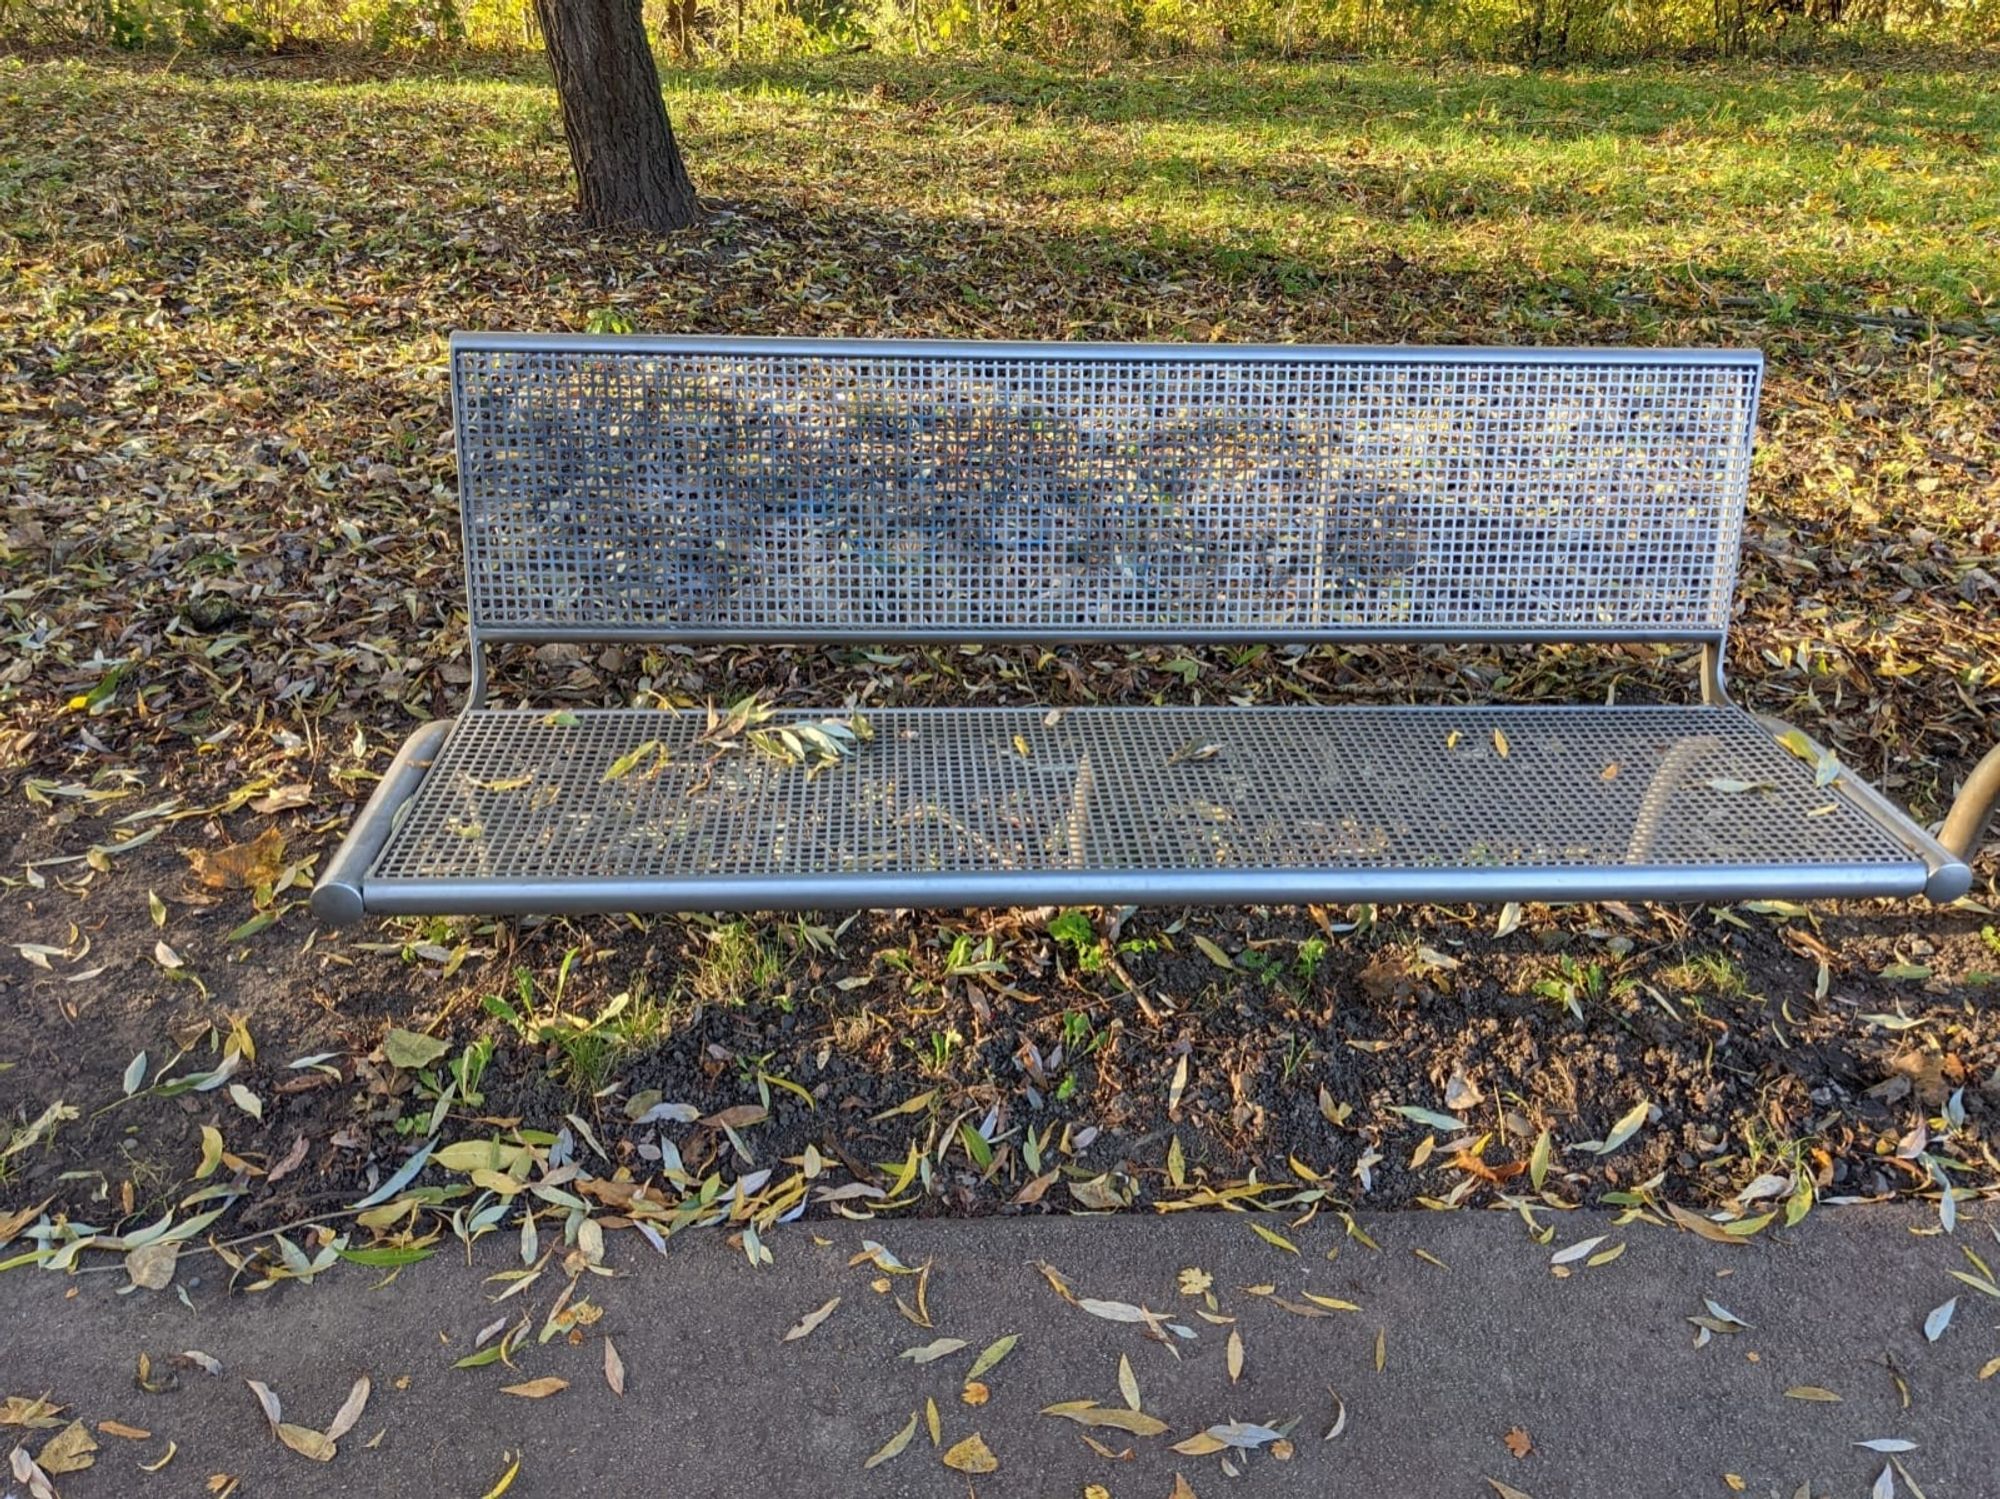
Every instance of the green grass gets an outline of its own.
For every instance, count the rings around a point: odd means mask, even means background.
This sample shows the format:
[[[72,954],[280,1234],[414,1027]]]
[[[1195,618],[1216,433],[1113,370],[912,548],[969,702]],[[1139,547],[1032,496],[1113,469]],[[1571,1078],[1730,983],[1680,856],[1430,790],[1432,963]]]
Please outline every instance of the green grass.
[[[701,232],[666,242],[579,232],[554,98],[538,72],[322,62],[31,60],[0,59],[0,307],[13,483],[46,499],[54,540],[0,528],[12,573],[4,636],[30,668],[0,680],[0,734],[32,735],[143,637],[160,643],[97,724],[114,733],[137,697],[153,730],[194,744],[227,730],[281,669],[308,709],[383,673],[387,691],[355,695],[382,736],[448,702],[463,652],[442,350],[451,327],[1079,338],[1759,345],[1770,357],[1735,676],[1757,705],[1827,726],[1840,752],[1933,815],[1958,763],[1981,751],[2000,641],[1973,569],[1991,568],[2000,421],[1991,329],[2000,325],[2000,88],[1970,64],[1630,66],[1540,73],[1473,65],[1202,63],[1132,65],[1104,78],[1022,62],[849,60],[667,75],[668,96],[695,180],[717,213]],[[1278,652],[1130,653],[1109,687],[1135,698],[1297,695]],[[1686,672],[1588,650],[1491,682],[1545,697],[1684,691]],[[910,701],[963,697],[952,653],[915,651],[897,681]],[[700,964],[718,1000],[760,981],[725,949]],[[1041,660],[999,667],[1008,689],[1042,697],[1067,685]],[[202,633],[217,590],[255,602],[255,627]],[[687,693],[729,699],[757,682],[692,671]],[[867,683],[863,662],[811,688],[835,701]],[[88,601],[116,586],[113,615]]]

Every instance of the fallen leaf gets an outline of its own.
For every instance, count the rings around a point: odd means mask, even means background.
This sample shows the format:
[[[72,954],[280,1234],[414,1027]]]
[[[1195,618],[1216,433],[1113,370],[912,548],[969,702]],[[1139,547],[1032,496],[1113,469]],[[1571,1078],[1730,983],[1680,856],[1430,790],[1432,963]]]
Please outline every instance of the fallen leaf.
[[[985,1474],[997,1471],[998,1461],[981,1436],[975,1432],[944,1453],[942,1460],[945,1466],[966,1474]]]
[[[44,1444],[36,1459],[43,1471],[53,1477],[86,1469],[95,1464],[93,1455],[99,1448],[81,1420],[74,1420]]]
[[[1581,1142],[1575,1148],[1599,1155],[1607,1155],[1620,1148],[1631,1139],[1646,1122],[1651,1108],[1650,1101],[1643,1099],[1617,1121],[1609,1135],[1601,1142]]]
[[[124,1266],[132,1285],[149,1290],[162,1290],[172,1283],[180,1247],[178,1240],[159,1240],[128,1251],[125,1257]]]
[[[1880,1454],[1896,1454],[1905,1453],[1915,1450],[1917,1446],[1915,1442],[1903,1439],[1889,1438],[1879,1438],[1857,1441],[1852,1445]]]
[[[941,1414],[934,1398],[926,1397],[924,1413],[927,1431],[934,1448],[942,1446],[942,1423]]]
[[[1232,1384],[1239,1381],[1244,1365],[1244,1349],[1240,1334],[1237,1329],[1232,1328],[1228,1336],[1226,1347],[1227,1370]]]
[[[963,1403],[972,1407],[983,1406],[990,1397],[989,1387],[981,1381],[968,1381],[962,1388],[960,1397]]]
[[[1137,1411],[1142,1409],[1143,1403],[1136,1375],[1126,1354],[1121,1352],[1119,1356],[1118,1373],[1118,1382],[1121,1394],[1130,1410]]]
[[[1296,1245],[1283,1236],[1251,1219],[1247,1226],[1259,1237],[1275,1247],[1295,1255],[1299,1253]]]
[[[149,1430],[131,1426],[115,1420],[102,1420],[97,1423],[98,1433],[135,1441],[148,1440],[152,1434]]]
[[[1138,1409],[1102,1406],[1091,1399],[1057,1403],[1043,1408],[1041,1414],[1073,1421],[1086,1427],[1105,1427],[1144,1437],[1162,1434],[1168,1429],[1164,1421]]]
[[[294,1452],[316,1462],[331,1462],[336,1454],[336,1444],[321,1432],[290,1423],[280,1423],[276,1429],[276,1434],[281,1443]]]
[[[925,1365],[967,1347],[967,1340],[954,1338],[939,1338],[928,1344],[904,1350],[898,1357],[919,1365]]]
[[[544,1399],[568,1388],[568,1380],[559,1377],[545,1376],[525,1382],[503,1387],[500,1392],[528,1399]]]
[[[336,1442],[351,1431],[364,1413],[372,1388],[371,1380],[364,1374],[355,1381],[348,1395],[324,1433],[330,1442]]]
[[[10,1396],[0,1406],[0,1426],[12,1425],[33,1429],[53,1428],[60,1425],[59,1412],[64,1408],[53,1404],[44,1396],[32,1397]]]
[[[898,1456],[907,1448],[914,1436],[918,1425],[918,1415],[913,1411],[906,1425],[893,1437],[864,1462],[864,1469],[871,1469]]]
[[[277,1395],[271,1388],[260,1381],[246,1380],[246,1384],[260,1404],[274,1436],[283,1419],[281,1404]]]
[[[1576,1242],[1556,1252],[1551,1258],[1551,1265],[1565,1265],[1587,1257],[1606,1241],[1609,1235],[1597,1235]]]
[[[622,1358],[616,1349],[613,1340],[607,1335],[603,1341],[603,1371],[606,1384],[616,1396],[623,1397],[625,1393],[626,1373]]]
[[[1942,1337],[1952,1322],[1958,1302],[1958,1297],[1952,1297],[1929,1313],[1923,1324],[1923,1331],[1928,1342],[1935,1343]]]
[[[1832,1391],[1818,1386],[1795,1386],[1784,1391],[1785,1397],[1803,1401],[1827,1403],[1839,1403],[1843,1397]]]
[[[1532,1499],[1525,1492],[1500,1480],[1487,1476],[1486,1480],[1500,1499]]]
[[[417,1071],[431,1065],[450,1052],[450,1043],[442,1039],[399,1027],[390,1029],[383,1043],[384,1054],[393,1065],[406,1071]]]
[[[517,1456],[513,1458],[510,1465],[493,1487],[483,1495],[481,1499],[500,1499],[511,1487],[521,1468],[522,1458]],[[503,1461],[508,1456],[503,1452]]]
[[[1009,1334],[997,1339],[984,1349],[975,1361],[966,1376],[968,1381],[976,1380],[996,1367],[1013,1349],[1019,1341],[1019,1334]]]
[[[284,869],[285,837],[278,829],[270,828],[249,843],[233,845],[214,850],[194,849],[183,851],[203,884],[213,889],[248,889],[275,882]]]
[[[1525,1428],[1517,1426],[1506,1432],[1502,1440],[1512,1455],[1519,1459],[1525,1459],[1534,1450],[1531,1438]]]
[[[841,1297],[836,1295],[817,1308],[806,1314],[783,1335],[781,1341],[789,1342],[804,1338],[822,1324],[840,1304]]]

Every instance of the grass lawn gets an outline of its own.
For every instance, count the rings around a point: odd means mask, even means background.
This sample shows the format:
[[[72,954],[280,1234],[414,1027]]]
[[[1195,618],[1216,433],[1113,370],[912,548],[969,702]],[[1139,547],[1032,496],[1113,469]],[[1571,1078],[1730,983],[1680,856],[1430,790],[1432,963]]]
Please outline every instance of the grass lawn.
[[[539,71],[149,58],[0,58],[0,605],[0,928],[21,951],[0,972],[0,1208],[53,1198],[100,1226],[231,1205],[245,1232],[344,1210],[423,1140],[582,1121],[628,1181],[594,1178],[573,1211],[631,1211],[630,1182],[661,1174],[668,1203],[772,1166],[739,1221],[769,1225],[801,1199],[801,1159],[869,1192],[838,1204],[931,1212],[1148,1205],[1259,1177],[1266,1205],[1488,1201],[1545,1134],[1553,1200],[1757,1204],[1995,1184],[2000,1058],[1993,860],[1961,909],[1912,906],[1138,912],[493,923],[433,921],[319,933],[303,904],[312,873],[411,724],[455,709],[467,681],[443,347],[452,326],[966,337],[1758,345],[1771,361],[1731,669],[1749,703],[1790,717],[1926,818],[2000,729],[2000,94],[1990,73],[1936,64],[1590,70],[1180,63],[1096,77],[1018,64],[831,63],[668,77],[669,104],[712,222],[669,243],[591,237],[573,226],[561,128]],[[781,702],[1590,699],[1690,695],[1689,663],[1653,649],[1522,652],[907,649],[541,651],[506,662],[500,690],[541,703],[770,696]],[[466,1232],[496,1227],[507,1203],[433,1167]],[[1464,1149],[1390,1111],[1469,1098]],[[1618,1154],[1579,1154],[1645,1100],[1659,1108]],[[664,1101],[715,1121],[674,1132],[633,1122]],[[547,1134],[501,1147],[522,1174],[548,1164]],[[416,1241],[427,1218],[403,1208],[364,1228]]]

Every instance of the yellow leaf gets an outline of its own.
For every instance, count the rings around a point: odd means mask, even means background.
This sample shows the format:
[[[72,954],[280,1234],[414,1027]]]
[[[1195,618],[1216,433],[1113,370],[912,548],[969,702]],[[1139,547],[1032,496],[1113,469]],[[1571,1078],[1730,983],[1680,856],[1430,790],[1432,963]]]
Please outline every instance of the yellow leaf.
[[[522,1460],[517,1456],[497,1483],[481,1499],[500,1499],[511,1487],[520,1470]],[[503,1458],[507,1455],[503,1452]]]
[[[316,1462],[331,1462],[337,1453],[335,1443],[318,1431],[287,1422],[278,1424],[276,1431],[278,1438],[286,1447]]]
[[[2000,1374],[2000,1357],[1995,1357],[1984,1364],[1980,1369],[1977,1377],[1981,1380],[1987,1380],[1993,1378],[1996,1374]]]
[[[1823,1387],[1807,1386],[1797,1386],[1786,1389],[1785,1397],[1803,1401],[1837,1403],[1843,1398],[1836,1393]]]
[[[1301,1292],[1304,1299],[1329,1310],[1349,1312],[1357,1312],[1361,1309],[1357,1304],[1337,1298],[1310,1292]]]
[[[1168,1499],[1199,1499],[1195,1492],[1182,1475],[1176,1473],[1172,1492]]]
[[[945,1465],[957,1471],[970,1474],[985,1474],[997,1471],[998,1461],[981,1436],[976,1433],[955,1445],[944,1454],[942,1460]]]
[[[552,1376],[545,1376],[518,1384],[503,1387],[501,1392],[527,1399],[544,1399],[568,1388],[568,1380]]]
[[[44,1445],[36,1460],[47,1474],[56,1476],[89,1468],[95,1463],[92,1455],[99,1449],[80,1420],[74,1420]]]
[[[961,1400],[965,1404],[974,1408],[985,1404],[990,1397],[989,1387],[981,1381],[967,1381],[961,1392]]]
[[[871,1469],[896,1457],[906,1449],[916,1432],[919,1418],[914,1411],[905,1426],[876,1452],[864,1462],[864,1469]]]
[[[1230,1381],[1235,1384],[1240,1378],[1244,1364],[1244,1350],[1239,1330],[1232,1328],[1228,1337],[1226,1347],[1227,1367]]]
[[[1377,1372],[1382,1372],[1386,1365],[1386,1328],[1378,1329],[1378,1335],[1375,1346],[1374,1365]]]
[[[1248,1224],[1251,1230],[1261,1238],[1276,1247],[1296,1255],[1300,1252],[1293,1243],[1281,1235],[1252,1220]]]
[[[942,1446],[942,1436],[941,1415],[934,1398],[927,1397],[926,1401],[925,1416],[928,1433],[934,1447]]]
[[[1118,1368],[1118,1381],[1121,1393],[1129,1409],[1135,1411],[1141,1410],[1143,1406],[1140,1389],[1133,1369],[1128,1357],[1121,1351]]]
[[[1496,751],[1501,758],[1508,757],[1510,750],[1509,742],[1503,730],[1496,726],[1493,731],[1493,741]]]
[[[1227,1444],[1207,1432],[1203,1431],[1172,1445],[1173,1451],[1190,1456],[1203,1456],[1224,1450]]]
[[[1747,1483],[1743,1478],[1734,1473],[1725,1473],[1723,1476],[1725,1484],[1734,1492],[1744,1492],[1747,1488]]]

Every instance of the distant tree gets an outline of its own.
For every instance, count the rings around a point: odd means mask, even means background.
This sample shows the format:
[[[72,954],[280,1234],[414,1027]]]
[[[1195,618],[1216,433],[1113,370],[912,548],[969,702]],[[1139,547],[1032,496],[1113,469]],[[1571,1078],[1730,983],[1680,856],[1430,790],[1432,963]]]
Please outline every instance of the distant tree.
[[[659,77],[644,25],[641,0],[534,0],[555,80],[584,217],[594,227],[671,231],[689,227],[702,217],[694,189],[683,165],[663,102]]]

